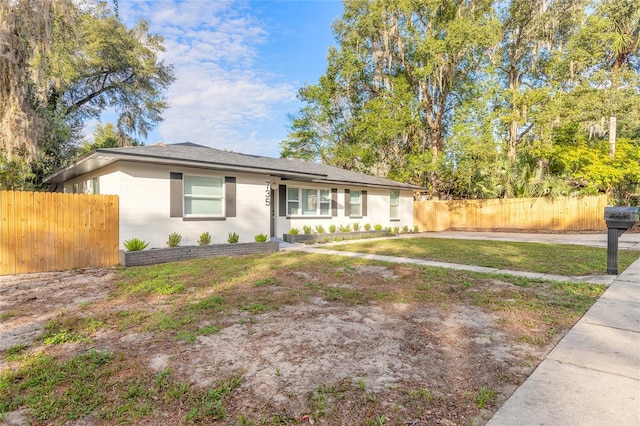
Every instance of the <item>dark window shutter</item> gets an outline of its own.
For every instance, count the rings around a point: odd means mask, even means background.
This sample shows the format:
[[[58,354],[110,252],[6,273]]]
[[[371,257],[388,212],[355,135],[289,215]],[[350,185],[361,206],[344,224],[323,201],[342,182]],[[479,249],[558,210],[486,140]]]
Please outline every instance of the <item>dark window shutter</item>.
[[[236,217],[236,177],[225,177],[225,217]]]
[[[287,200],[286,199],[287,190],[285,185],[279,185],[278,189],[279,193],[278,195],[279,211],[279,216],[284,218],[287,214],[286,213]]]
[[[182,173],[170,172],[170,217],[183,217],[183,177]]]
[[[344,216],[350,216],[350,191],[349,189],[345,189],[345,201],[344,212]]]
[[[331,213],[332,217],[336,217],[337,216],[338,206],[338,196],[337,198],[338,189],[336,188],[332,188],[331,191]]]
[[[362,203],[361,208],[362,215],[363,217],[367,216],[367,191],[362,191],[362,195],[361,202]]]

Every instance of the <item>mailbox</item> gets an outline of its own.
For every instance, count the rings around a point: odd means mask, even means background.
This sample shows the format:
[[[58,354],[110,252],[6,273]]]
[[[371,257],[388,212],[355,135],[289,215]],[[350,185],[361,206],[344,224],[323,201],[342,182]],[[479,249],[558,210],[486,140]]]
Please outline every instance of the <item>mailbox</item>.
[[[618,275],[618,237],[635,225],[639,218],[639,209],[635,207],[605,207],[604,216],[608,229],[607,246],[607,274]]]
[[[639,220],[638,207],[605,207],[604,217],[608,228],[612,228],[628,230]]]

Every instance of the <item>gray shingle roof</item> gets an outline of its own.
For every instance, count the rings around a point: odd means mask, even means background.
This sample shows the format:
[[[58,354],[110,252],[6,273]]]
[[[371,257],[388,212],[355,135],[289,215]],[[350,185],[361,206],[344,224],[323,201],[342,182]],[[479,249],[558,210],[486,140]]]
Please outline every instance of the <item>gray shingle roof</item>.
[[[84,156],[68,167],[59,171],[44,180],[49,183],[60,183],[120,160],[127,161],[188,166],[220,170],[232,170],[263,173],[287,179],[316,182],[357,184],[365,186],[418,190],[423,188],[412,185],[316,163],[288,159],[274,158],[236,153],[190,143],[164,144],[146,146],[99,149]]]

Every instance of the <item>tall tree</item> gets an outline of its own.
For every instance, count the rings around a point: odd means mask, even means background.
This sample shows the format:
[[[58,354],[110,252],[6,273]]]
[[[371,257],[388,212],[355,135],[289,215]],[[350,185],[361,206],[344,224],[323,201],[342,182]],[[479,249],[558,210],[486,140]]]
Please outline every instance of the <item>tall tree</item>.
[[[548,101],[549,92],[551,88],[548,83],[549,77],[546,69],[553,54],[563,48],[572,28],[580,14],[584,0],[512,0],[499,7],[498,13],[502,23],[502,39],[499,45],[496,70],[502,78],[504,93],[502,121],[505,125],[507,138],[506,155],[510,161],[515,162],[518,146],[535,125],[530,114]]]
[[[9,161],[15,151],[22,150],[30,159],[35,154],[38,139],[44,134],[46,123],[41,111],[47,103],[49,75],[51,63],[51,46],[56,33],[55,26],[72,28],[75,9],[70,0],[51,1],[47,0],[19,1],[0,0],[0,150]]]
[[[566,81],[562,100],[565,105],[565,116],[576,123],[580,123],[588,131],[590,140],[608,135],[609,157],[614,158],[616,151],[616,142],[620,128],[640,120],[640,8],[640,0],[606,0],[593,3],[589,8],[590,13],[569,41],[562,63]]]
[[[343,17],[333,24],[339,48],[330,50],[328,70],[318,85],[303,88],[301,99],[308,103],[293,120],[291,133],[283,145],[283,155],[309,154],[319,147],[333,159],[337,157],[348,167],[355,165],[385,174],[395,172],[408,165],[410,157],[419,165],[417,173],[406,178],[421,185],[431,184],[434,193],[438,192],[437,165],[444,150],[444,143],[454,106],[464,92],[456,92],[460,82],[475,71],[478,50],[492,42],[496,22],[492,20],[488,1],[476,0],[464,2],[449,0],[355,0],[346,2]],[[357,159],[344,160],[356,153]]]
[[[118,113],[117,126],[120,133],[144,136],[161,118],[162,111],[168,107],[162,93],[174,81],[173,68],[157,58],[163,50],[161,37],[149,33],[147,24],[141,21],[134,28],[127,28],[103,2],[64,0],[0,0],[0,124],[0,156],[8,163],[14,154],[39,169],[34,176],[40,177],[70,158],[67,146],[77,144],[79,131],[87,118],[97,118],[109,107]]]
[[[632,65],[638,66],[638,56],[640,52],[640,0],[608,0],[599,4],[598,13],[599,17],[594,17],[595,22],[602,32],[601,37],[610,44],[610,48],[603,51],[606,61],[611,63],[610,86],[612,91],[624,90],[628,83],[638,82],[637,73],[640,69],[636,69],[636,73],[629,72]],[[609,154],[610,158],[615,158],[617,135],[617,115],[623,111],[614,99],[609,118]]]

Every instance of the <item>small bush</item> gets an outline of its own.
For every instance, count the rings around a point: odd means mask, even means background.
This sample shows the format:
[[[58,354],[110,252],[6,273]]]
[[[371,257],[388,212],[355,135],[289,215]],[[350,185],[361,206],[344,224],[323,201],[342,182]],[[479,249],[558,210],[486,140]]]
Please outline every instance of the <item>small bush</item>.
[[[263,243],[267,241],[269,237],[267,236],[269,235],[264,234],[260,233],[262,234],[255,235],[254,238],[255,242]]]
[[[351,227],[348,223],[347,225],[340,225],[338,229],[340,233],[341,232],[349,232],[351,231]]]
[[[335,233],[336,231],[336,226],[335,224],[331,224],[329,227],[329,232],[331,233]]]
[[[371,230],[372,227],[370,223],[368,223],[364,225],[364,229],[367,231]]]
[[[419,231],[419,226],[417,225],[415,225],[413,231],[413,232],[418,233]]]
[[[175,232],[174,232],[170,234],[168,239],[167,244],[170,247],[176,247],[180,244],[182,237],[179,233]]]
[[[209,232],[205,232],[201,234],[198,241],[199,245],[208,245],[210,244],[212,239],[210,234]]]
[[[401,229],[397,226],[393,227],[393,234],[397,234],[399,233],[399,229]]]
[[[299,233],[299,229],[295,228],[291,228],[289,231],[289,234],[292,235],[298,235]]]
[[[383,229],[382,225],[380,224],[375,224],[374,226],[374,230],[379,231]]]
[[[312,230],[312,227],[308,225],[304,225],[303,228],[303,233],[306,234],[311,234]]]
[[[354,231],[356,232],[360,230],[360,224],[357,222],[356,222],[352,224],[353,230]]]
[[[133,239],[126,240],[122,243],[128,251],[140,251],[146,248],[149,244],[149,243],[137,238],[131,238]]]
[[[402,232],[405,233],[409,233],[409,227],[406,225],[404,225],[402,229]]]
[[[324,234],[325,232],[325,230],[323,226],[321,225],[316,225],[315,228],[317,234]]]
[[[228,235],[228,243],[238,243],[239,239],[239,235],[237,233],[233,232],[229,232]]]

